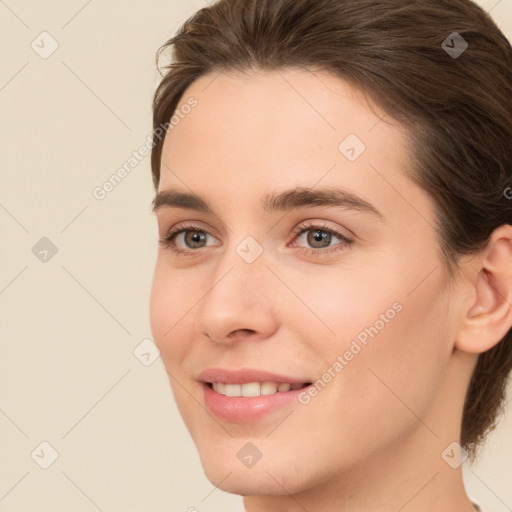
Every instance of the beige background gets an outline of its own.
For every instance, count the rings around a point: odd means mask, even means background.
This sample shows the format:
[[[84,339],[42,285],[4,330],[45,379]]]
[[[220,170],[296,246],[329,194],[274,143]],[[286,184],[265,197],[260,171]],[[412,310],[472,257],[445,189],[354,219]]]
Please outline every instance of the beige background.
[[[148,210],[152,195],[149,155],[102,201],[93,197],[92,190],[101,185],[144,143],[151,130],[151,96],[159,78],[154,65],[154,52],[195,10],[207,4],[200,0],[108,1],[93,0],[29,1],[1,0],[0,5],[2,64],[0,72],[1,130],[1,167],[0,220],[2,232],[2,264],[0,268],[0,307],[2,331],[0,350],[0,511],[125,511],[231,511],[240,510],[241,498],[221,492],[205,478],[194,447],[173,402],[169,385],[160,358],[147,365],[146,347],[138,345],[151,335],[149,324],[149,295],[157,244],[156,222]],[[497,430],[491,435],[480,464],[465,468],[467,490],[491,512],[512,511],[512,417],[509,407]],[[512,39],[512,0],[481,1],[508,37]],[[45,244],[33,247],[45,236],[58,248],[54,256]],[[51,463],[52,449],[40,443],[48,442],[59,456],[46,470],[39,466]],[[59,46],[49,58],[42,58],[53,46]]]

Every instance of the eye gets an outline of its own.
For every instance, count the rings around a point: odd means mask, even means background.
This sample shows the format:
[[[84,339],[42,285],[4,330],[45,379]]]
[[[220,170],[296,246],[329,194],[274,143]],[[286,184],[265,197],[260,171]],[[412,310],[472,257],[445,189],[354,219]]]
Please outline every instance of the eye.
[[[177,228],[171,228],[164,238],[160,239],[159,243],[162,247],[171,249],[175,253],[183,255],[190,255],[194,253],[194,249],[200,249],[206,246],[205,243],[207,237],[212,235],[199,227],[194,225],[183,225]],[[177,237],[183,246],[183,244],[191,250],[184,250],[179,248],[176,243]]]
[[[302,250],[304,252],[309,255],[322,255],[339,251],[344,249],[351,245],[353,241],[337,231],[325,225],[317,225],[311,224],[298,226],[295,230],[296,239],[305,238],[305,242],[311,246],[311,248],[299,246]],[[340,240],[341,243],[330,244],[336,238]]]

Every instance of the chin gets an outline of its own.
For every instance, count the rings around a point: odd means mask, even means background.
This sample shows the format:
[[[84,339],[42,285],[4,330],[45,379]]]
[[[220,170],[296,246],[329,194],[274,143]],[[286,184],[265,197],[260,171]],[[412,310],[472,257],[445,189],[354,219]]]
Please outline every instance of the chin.
[[[262,467],[258,469],[254,468],[249,469],[245,468],[231,468],[226,471],[213,464],[210,466],[203,466],[205,475],[211,483],[222,491],[243,496],[258,495],[279,495],[292,494],[302,490],[283,482],[284,478],[283,473],[274,468],[269,469],[269,473]],[[288,480],[289,476],[288,474],[285,479]]]
[[[260,459],[251,466],[247,466],[236,456],[240,452],[240,457],[243,461],[243,447],[250,442],[241,438],[234,438],[224,444],[222,449],[217,445],[214,449],[209,442],[203,450],[199,449],[199,455],[205,475],[213,485],[226,492],[243,496],[256,495],[282,495],[293,494],[305,490],[308,486],[309,477],[304,471],[299,469],[293,462],[294,458],[291,453],[288,458],[284,453],[278,458],[273,450],[268,450],[272,455],[266,458],[263,453]],[[265,440],[255,440],[263,452],[265,452]]]

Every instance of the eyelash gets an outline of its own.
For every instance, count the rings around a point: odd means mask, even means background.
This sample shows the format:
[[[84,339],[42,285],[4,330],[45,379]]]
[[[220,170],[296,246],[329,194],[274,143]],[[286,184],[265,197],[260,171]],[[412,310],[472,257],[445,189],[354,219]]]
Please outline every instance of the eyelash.
[[[325,225],[318,225],[314,224],[308,225],[303,224],[294,229],[295,239],[299,237],[304,233],[310,231],[320,231],[328,233],[340,239],[341,243],[336,244],[331,248],[318,249],[299,247],[304,254],[311,256],[322,256],[344,250],[352,244],[352,240],[333,229]],[[183,225],[177,228],[171,228],[165,237],[159,240],[159,244],[164,248],[168,248],[176,254],[180,256],[195,256],[201,249],[191,250],[178,249],[174,240],[181,232],[191,231],[206,234],[210,234],[196,225],[188,224],[190,225]]]

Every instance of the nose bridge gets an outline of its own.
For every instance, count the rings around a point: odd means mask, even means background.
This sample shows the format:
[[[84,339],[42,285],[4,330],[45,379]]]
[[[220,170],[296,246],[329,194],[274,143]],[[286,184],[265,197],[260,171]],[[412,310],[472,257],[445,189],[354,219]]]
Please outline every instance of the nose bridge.
[[[262,237],[265,235],[261,232],[254,236],[250,235],[241,235],[244,231],[242,224],[240,229],[232,229],[225,243],[225,249],[217,261],[217,265],[211,285],[215,287],[215,283],[223,284],[224,288],[235,287],[240,291],[239,298],[248,303],[245,299],[249,299],[259,293],[261,288],[268,279],[271,272],[265,267],[268,263],[268,259],[264,249]]]
[[[273,278],[272,272],[266,268],[267,262],[262,245],[253,236],[247,236],[240,241],[231,243],[215,263],[215,269],[208,283],[208,288],[196,311],[197,319],[197,325],[201,332],[220,342],[227,340],[230,333],[240,330],[248,330],[265,334],[272,328],[273,318],[270,284],[269,279]]]

